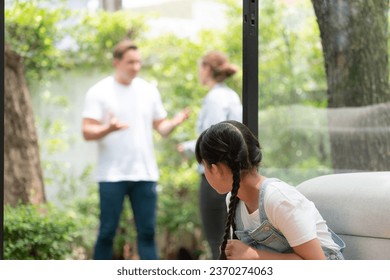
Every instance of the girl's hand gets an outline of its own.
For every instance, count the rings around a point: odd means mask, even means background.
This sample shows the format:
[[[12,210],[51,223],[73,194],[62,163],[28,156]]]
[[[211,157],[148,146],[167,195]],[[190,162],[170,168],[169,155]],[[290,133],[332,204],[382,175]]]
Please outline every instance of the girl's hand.
[[[227,245],[225,249],[225,253],[228,260],[254,260],[259,259],[259,251],[247,245],[239,240],[235,239],[233,240],[229,240],[227,241]]]

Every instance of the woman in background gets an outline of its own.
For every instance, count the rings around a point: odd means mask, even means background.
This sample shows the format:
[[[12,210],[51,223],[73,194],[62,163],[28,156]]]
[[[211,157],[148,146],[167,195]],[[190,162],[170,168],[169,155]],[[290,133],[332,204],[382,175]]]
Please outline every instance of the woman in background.
[[[203,99],[201,110],[198,116],[196,130],[198,135],[208,128],[212,125],[227,120],[231,120],[242,121],[242,107],[240,99],[237,93],[225,84],[225,80],[235,74],[239,69],[237,66],[229,62],[228,57],[223,53],[219,51],[210,51],[203,56],[200,61],[198,67],[198,78],[200,83],[210,90]],[[220,252],[219,248],[222,241],[226,218],[226,212],[225,195],[218,194],[210,185],[205,177],[203,165],[199,165],[199,172],[201,176],[199,195],[201,220],[204,233],[207,241],[210,247],[213,259],[218,259]],[[187,155],[195,154],[195,140],[182,143],[178,145],[178,151]]]

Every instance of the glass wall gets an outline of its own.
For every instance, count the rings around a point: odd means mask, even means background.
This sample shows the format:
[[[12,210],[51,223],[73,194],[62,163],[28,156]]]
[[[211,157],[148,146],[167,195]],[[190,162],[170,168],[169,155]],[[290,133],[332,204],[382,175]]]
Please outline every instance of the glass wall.
[[[314,7],[311,0],[281,1],[259,0],[259,138],[263,148],[263,159],[262,171],[265,175],[278,177],[296,185],[305,180],[316,176],[333,173],[390,170],[390,100],[388,55],[389,51],[388,24],[388,2],[370,4],[365,1],[315,1]]]

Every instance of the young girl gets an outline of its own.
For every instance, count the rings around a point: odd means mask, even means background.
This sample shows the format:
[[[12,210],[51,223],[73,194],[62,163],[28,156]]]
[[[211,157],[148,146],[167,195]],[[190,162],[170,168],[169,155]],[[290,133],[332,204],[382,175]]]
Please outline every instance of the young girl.
[[[221,246],[220,259],[344,259],[341,251],[345,246],[344,242],[333,232],[327,227],[326,223],[312,202],[306,198],[295,188],[282,181],[265,177],[257,172],[262,156],[260,145],[257,139],[245,125],[236,121],[224,121],[210,127],[201,134],[197,141],[195,152],[197,161],[205,166],[205,176],[212,187],[220,194],[229,193],[227,197],[228,205],[228,214],[223,241]],[[229,239],[233,233],[234,239]]]

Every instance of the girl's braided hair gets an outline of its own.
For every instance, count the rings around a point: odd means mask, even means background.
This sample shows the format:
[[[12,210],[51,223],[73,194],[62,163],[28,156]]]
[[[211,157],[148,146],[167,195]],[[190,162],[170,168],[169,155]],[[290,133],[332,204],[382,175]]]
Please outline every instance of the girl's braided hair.
[[[236,207],[239,200],[237,195],[240,184],[240,179],[241,171],[250,170],[259,166],[262,158],[261,148],[257,139],[245,125],[237,121],[229,120],[213,125],[202,133],[197,140],[195,153],[198,163],[202,163],[203,159],[208,166],[221,162],[225,164],[232,170],[233,176],[233,181],[225,230],[220,250],[220,255],[219,259],[226,259],[225,250],[228,238],[231,238],[231,227],[233,230],[233,235],[236,228],[234,219],[236,211]]]

